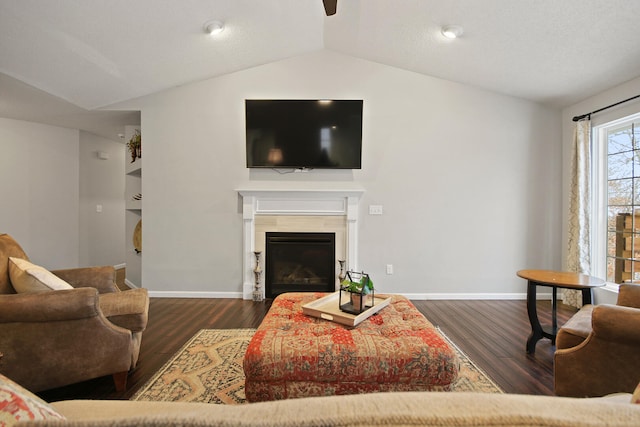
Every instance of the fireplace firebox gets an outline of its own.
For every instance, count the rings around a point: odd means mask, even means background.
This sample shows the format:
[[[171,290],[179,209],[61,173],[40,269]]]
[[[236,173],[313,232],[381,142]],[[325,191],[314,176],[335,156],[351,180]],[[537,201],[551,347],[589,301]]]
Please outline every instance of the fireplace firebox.
[[[266,232],[265,281],[265,291],[266,297],[272,298],[284,292],[335,292],[335,233],[279,232]]]

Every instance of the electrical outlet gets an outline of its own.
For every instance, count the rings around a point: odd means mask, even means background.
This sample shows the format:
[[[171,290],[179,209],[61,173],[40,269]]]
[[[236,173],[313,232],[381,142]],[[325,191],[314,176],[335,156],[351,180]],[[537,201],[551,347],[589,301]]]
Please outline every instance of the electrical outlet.
[[[386,274],[391,275],[393,274],[393,265],[391,264],[387,264],[386,267]]]
[[[97,204],[96,207],[96,211],[97,213],[101,213],[103,209],[103,206],[101,204]]]
[[[369,215],[382,215],[383,213],[383,206],[381,205],[369,205]]]

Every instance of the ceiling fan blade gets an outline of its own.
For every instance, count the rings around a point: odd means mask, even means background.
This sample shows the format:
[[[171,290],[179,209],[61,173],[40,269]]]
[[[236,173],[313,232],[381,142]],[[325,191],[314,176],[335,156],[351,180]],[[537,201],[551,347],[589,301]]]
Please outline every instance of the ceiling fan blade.
[[[329,16],[333,15],[336,13],[337,5],[337,0],[323,0],[326,15]]]

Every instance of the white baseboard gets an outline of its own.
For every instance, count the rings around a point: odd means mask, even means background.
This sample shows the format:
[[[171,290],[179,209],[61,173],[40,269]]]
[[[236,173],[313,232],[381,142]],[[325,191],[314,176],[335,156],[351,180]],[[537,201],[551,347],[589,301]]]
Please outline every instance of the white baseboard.
[[[454,293],[450,294],[446,293],[399,293],[410,300],[526,300],[526,293]],[[149,291],[149,296],[163,298],[243,298],[243,292],[229,292],[171,291]],[[549,300],[553,297],[551,293],[537,294],[537,299],[542,300]],[[250,299],[245,294],[244,299]]]
[[[116,269],[117,270],[126,268],[126,263],[121,263],[123,264],[118,264],[113,266],[115,270]]]
[[[527,296],[526,293],[402,293],[400,294],[411,300],[526,300]],[[535,299],[542,300],[551,300],[553,294],[549,293],[538,293]]]
[[[138,288],[138,286],[131,282],[127,279],[125,277],[124,282],[128,287],[133,289],[134,288]]]
[[[149,297],[168,298],[242,298],[243,296],[242,292],[200,292],[196,291],[192,292],[188,291],[149,291]]]

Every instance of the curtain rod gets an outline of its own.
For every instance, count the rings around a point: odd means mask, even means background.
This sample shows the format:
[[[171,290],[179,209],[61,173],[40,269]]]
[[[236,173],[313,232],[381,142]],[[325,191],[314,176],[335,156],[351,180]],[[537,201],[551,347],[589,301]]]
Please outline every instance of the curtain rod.
[[[640,98],[640,95],[637,95],[630,98],[624,100],[593,111],[589,113],[578,116],[573,117],[573,121],[576,122],[588,117],[590,118],[591,115],[608,109],[627,102],[633,100],[637,98]]]

